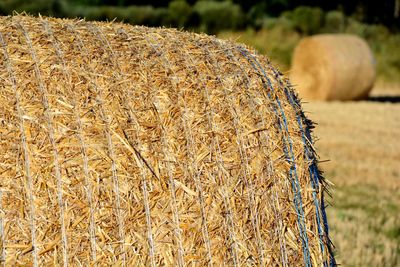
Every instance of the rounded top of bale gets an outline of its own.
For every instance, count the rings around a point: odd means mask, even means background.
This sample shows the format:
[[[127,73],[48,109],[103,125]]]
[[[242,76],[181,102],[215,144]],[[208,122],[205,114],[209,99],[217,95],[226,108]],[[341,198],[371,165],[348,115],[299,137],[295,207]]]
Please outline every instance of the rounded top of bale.
[[[0,258],[9,265],[79,264],[140,265],[295,265],[302,261],[308,266],[334,262],[329,238],[323,199],[325,187],[319,173],[311,139],[312,123],[305,118],[298,101],[286,79],[263,57],[245,47],[208,36],[169,29],[138,27],[115,23],[103,23],[22,16],[0,17],[0,75],[1,161],[0,223]]]
[[[375,77],[375,63],[373,55],[368,45],[364,40],[357,36],[349,34],[319,34],[302,39],[296,47],[293,54],[291,72],[290,77],[295,87],[299,92],[300,96],[308,100],[354,100],[366,98],[373,85]]]

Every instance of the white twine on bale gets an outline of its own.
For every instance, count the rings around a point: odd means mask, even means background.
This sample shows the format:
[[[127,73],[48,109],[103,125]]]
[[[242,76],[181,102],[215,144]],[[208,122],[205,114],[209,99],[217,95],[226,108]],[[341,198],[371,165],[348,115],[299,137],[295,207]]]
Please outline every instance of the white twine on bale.
[[[52,112],[50,110],[47,96],[48,94],[46,87],[43,82],[42,76],[38,66],[39,62],[37,58],[36,53],[33,47],[32,42],[27,31],[22,23],[18,22],[17,24],[21,31],[22,31],[28,45],[30,54],[32,59],[34,63],[34,70],[36,77],[38,81],[38,86],[40,93],[42,97],[42,102],[44,109],[44,114],[48,129],[48,134],[52,148],[53,152],[53,158],[54,170],[56,179],[57,189],[58,204],[60,209],[60,218],[63,258],[64,266],[68,266],[68,243],[66,231],[65,220],[65,204],[63,198],[63,190],[62,188],[63,184],[61,174],[59,158],[58,153],[55,142]]]
[[[6,257],[6,253],[5,246],[6,244],[4,232],[4,219],[5,215],[3,209],[3,189],[0,188],[0,264],[2,263],[4,267],[5,265]]]
[[[77,133],[81,150],[81,154],[83,162],[84,180],[85,185],[84,186],[88,203],[89,209],[89,231],[91,251],[91,256],[93,261],[96,262],[96,230],[94,214],[94,210],[92,186],[90,181],[88,164],[89,160],[87,153],[87,146],[84,139],[83,134],[82,125],[82,121],[80,117],[80,110],[79,105],[77,105],[76,95],[74,91],[71,86],[72,82],[70,73],[67,69],[67,65],[65,61],[64,56],[61,50],[58,42],[48,22],[41,17],[40,17],[44,28],[51,41],[51,43],[57,55],[59,62],[61,65],[64,78],[64,85],[68,90],[72,97],[71,98],[75,118],[77,125]]]
[[[27,191],[28,199],[30,210],[30,215],[29,213],[30,221],[31,241],[33,260],[33,266],[36,267],[38,266],[38,249],[36,243],[36,217],[35,198],[33,190],[33,178],[31,174],[30,159],[28,147],[26,140],[26,136],[24,124],[24,115],[20,105],[20,97],[19,93],[17,89],[17,84],[16,79],[7,49],[7,45],[4,40],[3,36],[0,31],[0,42],[2,46],[5,59],[6,67],[14,94],[15,98],[15,103],[19,124],[19,128],[21,136],[21,141],[24,157],[24,164],[27,187]]]

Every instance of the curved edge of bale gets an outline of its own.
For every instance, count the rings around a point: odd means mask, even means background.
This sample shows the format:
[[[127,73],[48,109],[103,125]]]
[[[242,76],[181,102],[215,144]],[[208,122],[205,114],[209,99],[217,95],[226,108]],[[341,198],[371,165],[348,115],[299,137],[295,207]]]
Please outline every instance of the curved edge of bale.
[[[321,185],[322,189],[319,193],[321,197],[319,203],[315,195],[314,201],[316,212],[320,212],[320,219],[317,214],[317,224],[322,227],[318,229],[318,235],[323,236],[323,245],[321,242],[321,250],[323,254],[327,256],[327,260],[322,264],[325,266],[337,266],[337,265],[334,255],[334,251],[335,247],[329,235],[329,228],[326,210],[327,205],[325,199],[325,193],[330,197],[329,186],[318,165],[318,154],[314,146],[315,145],[313,131],[315,124],[312,120],[308,119],[303,110],[299,96],[297,92],[294,88],[289,78],[284,77],[281,72],[277,68],[276,73],[276,78],[283,81],[283,88],[286,99],[296,111],[296,120],[301,133],[301,136],[303,141],[306,161],[310,162],[308,169],[311,179],[312,188],[314,189]],[[317,266],[316,261],[314,261],[310,266]],[[326,251],[322,246],[326,246]],[[278,97],[275,101],[279,102]],[[304,262],[307,265],[306,259]]]

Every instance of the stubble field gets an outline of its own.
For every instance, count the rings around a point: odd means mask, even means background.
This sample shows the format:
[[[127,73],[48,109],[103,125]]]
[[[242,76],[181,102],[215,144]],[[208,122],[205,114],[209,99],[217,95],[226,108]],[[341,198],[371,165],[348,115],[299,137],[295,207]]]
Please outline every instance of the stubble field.
[[[343,266],[400,266],[400,113],[399,90],[384,91],[374,89],[373,96],[369,101],[351,102],[318,102],[304,103],[303,107],[308,113],[308,117],[318,123],[314,133],[318,138],[316,145],[321,160],[320,167],[325,173],[325,177],[332,183],[331,192],[333,197],[328,212],[328,217],[331,230],[331,236],[336,247],[337,262]]]

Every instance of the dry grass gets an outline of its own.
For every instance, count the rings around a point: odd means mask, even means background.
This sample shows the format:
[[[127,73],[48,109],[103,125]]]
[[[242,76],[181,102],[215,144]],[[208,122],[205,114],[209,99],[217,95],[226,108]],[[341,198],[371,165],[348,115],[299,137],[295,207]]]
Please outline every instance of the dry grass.
[[[305,109],[310,112],[309,116],[319,124],[315,131],[319,139],[316,144],[322,160],[331,160],[320,165],[325,172],[325,176],[334,183],[332,207],[328,209],[329,219],[333,241],[337,248],[337,261],[345,266],[400,266],[400,169],[400,104],[367,102],[329,103],[314,103],[305,104]],[[375,91],[373,95],[379,95],[387,92]]]

